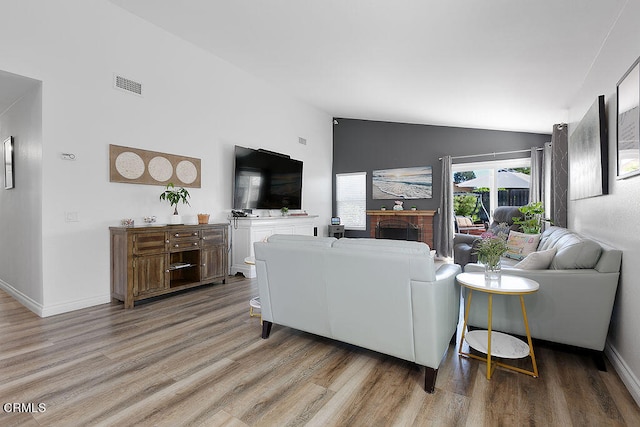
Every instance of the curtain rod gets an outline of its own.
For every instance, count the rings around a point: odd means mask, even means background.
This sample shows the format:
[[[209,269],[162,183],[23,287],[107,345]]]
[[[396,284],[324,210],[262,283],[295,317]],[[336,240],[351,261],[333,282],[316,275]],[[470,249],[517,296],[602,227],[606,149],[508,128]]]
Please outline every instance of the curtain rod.
[[[512,154],[529,152],[532,150],[530,149],[523,149],[521,150],[506,151],[500,152],[495,152],[482,154],[478,154],[458,156],[452,156],[451,158],[452,160],[456,159],[469,158],[477,157],[492,156],[508,154]],[[544,149],[541,147],[537,147],[535,150],[540,151]],[[442,160],[441,156],[438,160]]]

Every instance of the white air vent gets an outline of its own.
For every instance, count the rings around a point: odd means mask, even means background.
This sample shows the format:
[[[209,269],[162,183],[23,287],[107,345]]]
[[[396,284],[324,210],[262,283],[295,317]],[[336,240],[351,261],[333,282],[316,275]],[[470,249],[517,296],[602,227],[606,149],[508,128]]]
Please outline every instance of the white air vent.
[[[116,74],[114,74],[114,88],[128,92],[137,95],[142,96],[142,84],[138,82],[131,80]]]

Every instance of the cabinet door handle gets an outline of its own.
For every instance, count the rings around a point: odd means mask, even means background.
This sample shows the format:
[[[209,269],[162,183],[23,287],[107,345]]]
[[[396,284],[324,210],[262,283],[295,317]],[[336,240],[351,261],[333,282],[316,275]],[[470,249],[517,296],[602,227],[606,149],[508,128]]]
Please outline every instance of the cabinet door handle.
[[[171,271],[168,269],[164,271],[167,273],[168,273]]]
[[[164,242],[166,243],[169,243],[170,241],[168,239]]]
[[[173,236],[178,237],[181,235],[179,233],[174,233],[176,234]]]
[[[207,265],[204,263],[200,265],[203,267],[204,267]]]
[[[197,236],[198,234],[198,232],[193,232],[193,236]]]
[[[179,244],[175,244],[174,247],[178,248],[179,246]]]
[[[193,243],[194,246],[198,246],[198,243],[196,242]]]

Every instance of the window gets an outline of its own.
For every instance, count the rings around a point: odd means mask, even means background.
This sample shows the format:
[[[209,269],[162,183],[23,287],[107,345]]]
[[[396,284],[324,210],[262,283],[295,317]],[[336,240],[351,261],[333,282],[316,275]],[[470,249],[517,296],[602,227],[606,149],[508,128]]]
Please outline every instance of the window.
[[[336,195],[337,215],[346,229],[355,230],[366,230],[366,172],[357,172],[355,173],[336,174]]]
[[[529,190],[528,177],[522,182],[517,181],[523,174],[520,170],[530,168],[531,162],[529,157],[506,160],[457,164],[452,165],[453,176],[454,181],[460,188],[473,193],[480,197],[478,216],[484,221],[490,220],[490,216],[497,206],[519,206],[528,204]],[[471,187],[464,185],[466,181],[472,182],[472,178],[476,185]],[[527,170],[525,175],[531,174]],[[515,178],[515,182],[509,178]]]

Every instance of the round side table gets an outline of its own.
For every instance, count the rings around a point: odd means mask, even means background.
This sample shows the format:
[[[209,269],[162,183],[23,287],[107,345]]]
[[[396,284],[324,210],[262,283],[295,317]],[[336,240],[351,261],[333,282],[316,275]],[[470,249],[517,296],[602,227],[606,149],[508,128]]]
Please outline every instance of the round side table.
[[[497,366],[533,376],[538,378],[538,371],[524,303],[524,295],[535,293],[539,288],[539,284],[535,281],[527,278],[502,274],[499,280],[489,280],[485,279],[484,273],[461,273],[456,276],[457,281],[468,290],[464,321],[458,353],[463,356],[483,361],[487,364],[487,379],[491,378],[493,371]],[[499,332],[492,332],[492,298],[494,294],[519,296],[521,304],[523,319],[527,337],[527,344],[513,336]],[[488,293],[488,330],[466,331],[468,317],[473,291]],[[515,359],[531,356],[533,370],[529,371],[497,361],[492,361],[492,357],[509,358]],[[470,347],[478,351],[486,354],[486,358],[462,351],[462,347],[465,337]]]

